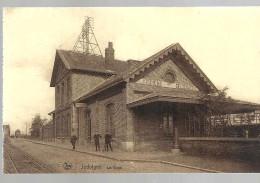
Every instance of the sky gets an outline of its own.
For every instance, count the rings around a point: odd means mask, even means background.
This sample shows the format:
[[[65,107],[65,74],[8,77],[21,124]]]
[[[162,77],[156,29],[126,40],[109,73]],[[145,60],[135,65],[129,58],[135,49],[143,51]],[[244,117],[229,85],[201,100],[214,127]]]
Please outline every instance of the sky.
[[[43,118],[51,119],[48,113],[54,110],[54,88],[50,87],[50,83],[56,49],[72,50],[79,35],[86,16],[94,17],[94,32],[103,55],[109,41],[113,42],[116,58],[123,60],[133,59],[141,61],[173,43],[179,43],[187,52],[218,89],[222,89],[226,86],[230,87],[228,95],[235,99],[243,100],[260,104],[260,7],[202,7],[192,8],[8,8],[4,9],[3,30],[3,55],[3,123],[11,125],[11,133],[18,129],[25,133],[25,123],[30,124],[35,114],[40,113]]]

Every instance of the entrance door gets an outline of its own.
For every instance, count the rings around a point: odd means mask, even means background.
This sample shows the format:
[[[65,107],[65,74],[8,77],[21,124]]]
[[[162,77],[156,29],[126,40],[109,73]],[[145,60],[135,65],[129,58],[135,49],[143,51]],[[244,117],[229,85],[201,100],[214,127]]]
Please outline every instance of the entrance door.
[[[163,119],[162,117],[163,123],[163,135],[166,136],[173,136],[174,134],[174,128],[177,127],[177,113],[176,106],[172,104],[164,104],[162,107],[162,111]]]

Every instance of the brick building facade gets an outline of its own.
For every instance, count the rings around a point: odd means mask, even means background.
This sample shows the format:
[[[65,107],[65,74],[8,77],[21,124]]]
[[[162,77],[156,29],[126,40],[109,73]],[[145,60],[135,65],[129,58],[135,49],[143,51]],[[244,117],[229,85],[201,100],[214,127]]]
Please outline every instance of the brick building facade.
[[[198,129],[202,129],[204,125],[193,120],[191,125],[191,119],[195,119],[196,113],[193,107],[201,105],[200,100],[204,95],[217,92],[217,89],[182,47],[178,43],[171,45],[148,58],[142,61],[131,60],[123,61],[115,59],[113,46],[111,42],[105,52],[105,57],[93,55],[88,55],[71,51],[57,50],[53,70],[50,87],[55,87],[55,110],[50,113],[53,117],[53,137],[57,142],[64,143],[69,143],[71,135],[76,135],[78,138],[78,144],[88,146],[93,142],[93,135],[96,130],[103,136],[107,130],[113,137],[114,144],[124,149],[131,151],[138,150],[145,147],[162,146],[169,149],[172,145],[171,141],[174,134],[174,128],[178,128],[182,135],[192,130],[193,134],[200,133]]]

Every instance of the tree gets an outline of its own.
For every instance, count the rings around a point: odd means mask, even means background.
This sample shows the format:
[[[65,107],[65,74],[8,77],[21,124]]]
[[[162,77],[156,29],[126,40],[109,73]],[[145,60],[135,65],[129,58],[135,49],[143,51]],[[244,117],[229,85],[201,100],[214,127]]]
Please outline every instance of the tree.
[[[39,137],[40,135],[40,129],[44,124],[47,120],[48,119],[42,119],[40,115],[41,114],[36,114],[32,120],[31,131],[31,136],[34,137]]]
[[[231,124],[229,124],[230,114],[232,114],[236,108],[235,102],[231,97],[227,97],[227,93],[228,87],[226,87],[223,89],[218,91],[217,93],[205,95],[201,100],[204,105],[201,107],[196,107],[196,110],[202,120],[203,118],[206,123],[207,123],[208,128],[204,130],[207,130],[207,135],[209,136],[213,129],[214,130],[216,136],[221,135],[221,136],[225,135],[225,130],[227,129],[226,127]],[[219,133],[220,130],[220,135]]]

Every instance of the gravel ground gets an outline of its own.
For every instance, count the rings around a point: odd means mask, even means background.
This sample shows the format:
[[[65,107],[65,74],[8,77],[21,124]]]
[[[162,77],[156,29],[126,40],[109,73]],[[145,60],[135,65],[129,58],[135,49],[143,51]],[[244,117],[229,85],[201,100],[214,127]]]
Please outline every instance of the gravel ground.
[[[33,143],[26,141],[23,139],[12,139],[11,143],[32,157],[36,160],[41,164],[47,168],[53,173],[197,173],[202,172],[197,170],[181,167],[176,166],[157,163],[133,162],[123,162],[112,160],[105,158],[93,156],[67,150],[63,149],[59,149],[54,147],[46,146]],[[68,165],[72,165],[72,168],[67,170],[63,167],[66,161]],[[108,152],[111,154],[113,152]]]
[[[222,172],[231,173],[251,173],[260,172],[260,160],[248,161],[236,159],[232,159],[232,157],[225,158],[208,156],[196,155],[189,155],[182,153],[173,156],[171,152],[126,152],[116,148],[115,147],[114,152],[96,152],[93,146],[88,147],[76,146],[76,150],[77,149],[84,152],[89,152],[107,156],[125,159],[138,159],[157,160],[161,160],[176,163],[183,164],[196,167],[201,167],[199,168],[214,170]],[[43,143],[51,145],[59,146],[65,148],[71,148],[71,144],[60,144],[52,142],[38,141],[39,143]]]

